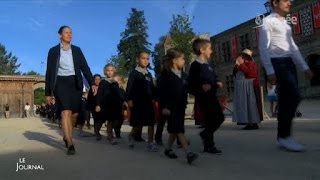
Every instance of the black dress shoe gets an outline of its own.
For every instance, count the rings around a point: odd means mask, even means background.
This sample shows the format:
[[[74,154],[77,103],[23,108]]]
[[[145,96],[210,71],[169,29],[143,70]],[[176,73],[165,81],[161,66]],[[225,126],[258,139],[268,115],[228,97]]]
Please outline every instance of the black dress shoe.
[[[141,138],[135,138],[135,141],[138,142],[146,142],[146,140],[140,137]]]
[[[75,154],[75,150],[74,145],[70,145],[72,146],[69,146],[67,153],[67,155],[74,155]]]
[[[198,156],[198,155],[192,152],[188,152],[190,153],[187,153],[187,160],[189,164],[190,164],[199,157]]]
[[[221,154],[222,152],[222,151],[213,146],[209,147],[205,147],[204,149],[204,153],[205,152],[213,154]]]
[[[253,124],[251,130],[255,130],[260,128],[259,127],[257,124]]]
[[[174,153],[172,149],[166,149],[164,153],[165,155],[171,159],[175,159],[179,157]]]
[[[63,139],[64,143],[65,141],[65,147],[68,148],[68,144],[66,139],[65,138],[64,136]]]
[[[251,130],[252,128],[252,126],[251,125],[247,125],[243,128],[241,129],[244,130]]]
[[[254,130],[259,129],[259,126],[256,124],[250,124],[252,125],[247,125],[247,126],[242,129],[244,130]]]

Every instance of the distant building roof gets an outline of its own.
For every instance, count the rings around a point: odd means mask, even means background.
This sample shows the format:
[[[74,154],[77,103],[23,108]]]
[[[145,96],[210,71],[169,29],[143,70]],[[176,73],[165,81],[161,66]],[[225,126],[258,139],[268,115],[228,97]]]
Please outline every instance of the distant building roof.
[[[40,81],[44,80],[44,77],[43,76],[29,75],[0,75],[0,81],[31,81],[33,82]]]
[[[172,44],[172,39],[169,33],[168,35],[167,33],[164,44]]]

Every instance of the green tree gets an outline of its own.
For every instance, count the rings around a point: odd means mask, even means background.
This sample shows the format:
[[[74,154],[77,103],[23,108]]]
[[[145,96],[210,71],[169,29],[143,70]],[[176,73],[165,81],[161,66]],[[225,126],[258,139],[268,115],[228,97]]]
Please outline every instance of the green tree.
[[[21,74],[23,75],[40,75],[40,74],[32,70],[31,71]]]
[[[166,39],[166,36],[162,36],[159,38],[159,42],[154,46],[154,51],[152,53],[152,58],[154,66],[154,70],[156,77],[160,74],[161,70],[161,67],[162,59],[165,54],[164,44]]]
[[[107,63],[110,63],[114,65],[117,70],[117,74],[118,74],[123,77],[124,77],[128,76],[128,72],[126,68],[125,69],[126,62],[123,56],[119,55],[114,55],[110,57],[107,61]]]
[[[34,104],[41,105],[44,101],[45,94],[45,90],[43,88],[39,88],[35,90],[34,93]]]
[[[151,45],[147,40],[148,36],[147,32],[148,28],[147,23],[144,16],[144,11],[140,11],[132,7],[131,12],[129,18],[127,18],[127,22],[125,30],[121,34],[121,39],[118,45],[118,54],[123,59],[125,63],[123,68],[128,72],[135,68],[136,64],[136,57],[139,51],[145,51],[149,53],[151,52],[150,49],[150,45]]]
[[[5,46],[0,43],[0,74],[5,75],[10,75],[21,74],[19,73],[21,72],[17,71],[20,66],[20,64],[17,64],[18,59],[17,58],[16,56],[13,56],[11,52],[9,53],[6,51]]]
[[[192,41],[195,36],[195,32],[194,34],[193,29],[191,26],[191,21],[189,16],[185,13],[183,14],[173,15],[173,19],[170,23],[171,26],[169,31],[174,47],[180,49],[185,55],[186,65],[187,65],[191,62],[192,58]]]

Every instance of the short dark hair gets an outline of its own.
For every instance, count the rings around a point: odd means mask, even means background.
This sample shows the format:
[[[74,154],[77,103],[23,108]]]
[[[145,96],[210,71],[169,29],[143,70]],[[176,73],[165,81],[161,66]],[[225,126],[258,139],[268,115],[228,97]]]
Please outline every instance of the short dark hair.
[[[94,79],[97,77],[101,78],[101,75],[100,74],[96,74],[93,76],[93,80]]]
[[[194,54],[199,55],[201,55],[201,48],[205,47],[207,44],[211,44],[211,41],[206,39],[204,39],[198,38],[194,40],[192,46]]]
[[[104,72],[108,67],[112,67],[115,68],[115,65],[111,63],[109,63],[104,66]]]
[[[170,71],[173,64],[173,59],[180,57],[181,57],[185,54],[182,51],[176,48],[172,48],[167,51],[166,55],[163,56],[162,63],[162,71],[164,72],[168,72]]]
[[[270,0],[271,7],[274,8],[274,4],[272,3],[276,2],[279,2],[281,0]]]
[[[72,29],[69,27],[71,26],[63,25],[65,26],[61,26],[58,31],[58,34],[62,34],[63,30],[66,28]]]

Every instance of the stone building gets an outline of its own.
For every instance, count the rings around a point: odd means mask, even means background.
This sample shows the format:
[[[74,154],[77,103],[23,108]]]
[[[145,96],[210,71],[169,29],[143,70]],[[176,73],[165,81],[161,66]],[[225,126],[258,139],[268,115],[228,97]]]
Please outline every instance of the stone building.
[[[307,80],[303,73],[299,72],[298,77],[300,90],[303,97],[309,97],[320,96],[320,16],[320,4],[319,0],[295,0],[292,4],[292,13],[289,15],[296,18],[297,22],[296,24],[292,26],[295,41],[306,61],[315,74],[314,80]],[[220,78],[225,84],[224,88],[219,93],[223,95],[227,95],[232,100],[233,88],[233,83],[232,70],[234,66],[234,61],[236,57],[243,49],[248,48],[254,51],[254,60],[259,64],[260,79],[261,85],[265,85],[265,72],[260,62],[260,58],[258,50],[258,35],[259,31],[257,27],[261,21],[258,21],[268,14],[266,13],[258,18],[256,17],[211,37],[213,51],[213,58],[215,61],[218,74]]]

